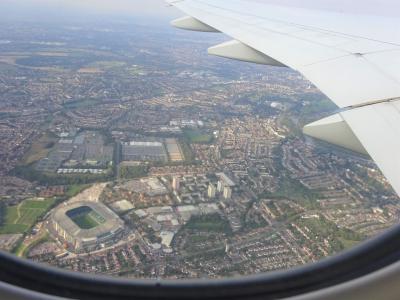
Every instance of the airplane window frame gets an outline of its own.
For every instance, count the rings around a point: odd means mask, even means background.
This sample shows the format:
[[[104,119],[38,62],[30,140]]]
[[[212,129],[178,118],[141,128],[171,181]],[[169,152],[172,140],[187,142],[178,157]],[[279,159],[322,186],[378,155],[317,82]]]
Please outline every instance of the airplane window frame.
[[[317,262],[289,269],[239,277],[219,279],[192,279],[174,280],[152,279],[135,279],[112,277],[87,273],[81,273],[69,271],[23,259],[6,252],[0,251],[0,281],[33,291],[55,296],[77,299],[158,299],[170,300],[189,299],[278,299],[296,296],[356,279],[386,267],[400,260],[400,225],[396,225],[375,237],[361,243],[350,249]]]
[[[234,278],[216,279],[166,280],[158,279],[133,279],[112,277],[74,272],[40,264],[20,258],[5,252],[0,252],[0,281],[36,292],[44,293],[48,295],[79,299],[175,299],[261,299],[277,299],[295,296],[333,286],[364,276],[388,266],[400,260],[400,225],[396,225],[378,236],[366,241],[351,249],[331,257],[326,258],[318,262],[290,269]]]

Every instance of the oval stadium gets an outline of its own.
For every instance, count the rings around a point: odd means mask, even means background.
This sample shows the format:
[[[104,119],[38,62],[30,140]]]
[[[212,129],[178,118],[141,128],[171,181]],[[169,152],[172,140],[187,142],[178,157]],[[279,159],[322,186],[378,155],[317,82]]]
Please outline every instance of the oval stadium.
[[[102,203],[94,202],[77,202],[57,207],[51,215],[51,223],[60,240],[66,244],[67,248],[71,249],[77,252],[90,251],[113,244],[119,240],[124,235],[124,222],[112,211]]]

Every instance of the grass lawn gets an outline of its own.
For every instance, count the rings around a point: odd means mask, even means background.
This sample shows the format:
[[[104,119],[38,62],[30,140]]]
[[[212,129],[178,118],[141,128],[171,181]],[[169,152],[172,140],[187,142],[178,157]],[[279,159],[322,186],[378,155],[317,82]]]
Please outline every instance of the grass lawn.
[[[66,193],[67,197],[69,197],[70,198],[75,196],[80,193],[87,188],[91,186],[88,184],[83,184],[81,185],[70,185],[67,190]]]
[[[82,229],[90,229],[95,227],[99,225],[99,222],[98,222],[88,214],[84,214],[86,215],[81,215],[73,218],[73,221]]]
[[[26,200],[20,204],[16,206],[7,207],[6,211],[5,222],[0,228],[0,234],[7,234],[24,233],[34,226],[37,221],[41,216],[45,214],[54,202],[54,199],[47,199],[45,200]]]
[[[35,223],[37,219],[41,216],[44,210],[40,209],[21,209],[22,214],[21,215],[17,222],[20,224],[24,224],[29,225]]]
[[[190,143],[207,144],[212,142],[213,138],[213,136],[198,129],[186,129],[185,128],[184,133],[186,137],[189,141]]]
[[[9,206],[11,207],[7,207],[6,210],[5,223],[8,224],[13,224],[14,222],[18,217],[18,211],[17,206]]]
[[[360,242],[360,241],[349,240],[341,237],[339,239],[340,241],[343,245],[344,249],[349,249],[361,243]]]
[[[85,206],[81,207],[79,207],[68,211],[66,214],[72,221],[82,229],[90,229],[95,227],[105,222],[106,220],[100,215],[89,207]]]
[[[85,99],[87,100],[71,101],[63,104],[63,106],[67,109],[72,109],[85,108],[97,105],[99,102],[98,100],[92,99]]]
[[[211,238],[208,236],[201,236],[193,235],[188,237],[189,244],[200,243],[208,241]]]
[[[44,210],[46,209],[54,203],[54,200],[52,199],[48,199],[50,200],[28,200],[22,203],[24,204],[21,205],[21,209],[40,209]]]
[[[276,192],[272,193],[267,192],[262,195],[263,198],[279,199],[280,198],[292,199],[309,209],[317,209],[319,208],[318,204],[317,199],[321,199],[322,197],[317,191],[311,190],[302,185],[301,182],[296,179],[292,179],[289,175],[284,175],[284,177],[280,179],[279,189]]]
[[[86,67],[93,68],[97,68],[101,70],[102,71],[106,71],[111,69],[120,68],[126,66],[126,62],[120,61],[115,61],[111,60],[109,61],[97,61],[86,66]]]
[[[56,136],[50,133],[46,133],[36,141],[34,142],[29,150],[25,155],[22,161],[24,165],[28,165],[41,159],[46,157],[54,145],[57,141],[58,140]]]
[[[143,177],[148,175],[148,166],[145,166],[142,165],[138,166],[119,166],[120,170],[119,175],[120,173],[120,178],[125,179],[131,179]]]
[[[191,218],[186,225],[185,228],[192,230],[202,231],[209,232],[223,232],[229,234],[231,233],[231,229],[228,221],[223,219],[218,215],[214,214],[215,215],[193,216]]]
[[[26,232],[30,227],[28,225],[20,224],[7,224],[7,223],[0,227],[0,234],[18,234]]]
[[[15,255],[19,256],[20,257],[27,257],[27,256],[31,249],[38,245],[42,243],[44,243],[50,240],[49,235],[47,232],[44,232],[44,233],[34,240],[29,244],[20,243],[18,247],[14,250]]]

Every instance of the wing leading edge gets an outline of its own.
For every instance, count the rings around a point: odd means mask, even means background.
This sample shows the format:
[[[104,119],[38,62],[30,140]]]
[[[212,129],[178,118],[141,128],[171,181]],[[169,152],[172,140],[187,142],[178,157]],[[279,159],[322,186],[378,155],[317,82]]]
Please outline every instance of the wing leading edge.
[[[208,53],[235,59],[278,66],[287,66],[301,73],[312,82],[338,106],[346,109],[336,115],[308,125],[303,129],[306,134],[371,156],[391,183],[396,192],[400,195],[400,117],[400,29],[400,20],[386,17],[355,15],[269,5],[240,0],[168,0],[167,2],[187,14],[188,27],[180,22],[179,28],[199,31],[222,32],[233,38],[233,41],[210,48]]]
[[[287,66],[300,72],[311,81],[334,102],[340,107],[356,106],[384,99],[392,99],[400,96],[400,29],[400,20],[392,18],[384,18],[369,16],[357,16],[313,10],[282,7],[238,0],[176,0],[168,2],[188,15],[246,45]]]

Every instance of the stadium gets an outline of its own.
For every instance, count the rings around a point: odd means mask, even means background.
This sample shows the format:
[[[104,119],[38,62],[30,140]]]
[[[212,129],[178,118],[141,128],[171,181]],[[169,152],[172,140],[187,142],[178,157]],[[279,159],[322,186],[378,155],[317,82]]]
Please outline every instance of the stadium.
[[[70,204],[61,206],[54,211],[51,217],[53,227],[61,241],[65,242],[67,247],[77,252],[88,251],[92,251],[105,246],[111,245],[117,241],[123,236],[124,230],[124,222],[113,212],[109,208],[102,204],[97,202],[77,202]]]

